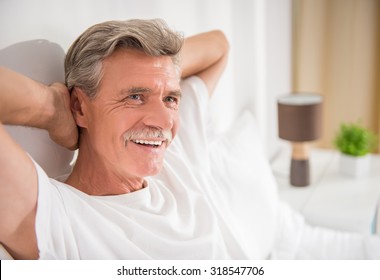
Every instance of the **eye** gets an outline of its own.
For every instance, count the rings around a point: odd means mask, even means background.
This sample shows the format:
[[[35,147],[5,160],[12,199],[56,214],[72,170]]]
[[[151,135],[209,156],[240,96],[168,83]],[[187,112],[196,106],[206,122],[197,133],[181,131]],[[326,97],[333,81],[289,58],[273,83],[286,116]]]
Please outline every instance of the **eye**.
[[[166,98],[165,96],[163,100],[167,105],[168,107],[174,109],[178,109],[179,102],[179,98],[175,96],[166,96]]]
[[[126,105],[139,105],[143,103],[144,101],[144,96],[141,94],[130,94],[121,100],[122,103]]]
[[[129,99],[134,100],[138,101],[136,100],[141,100],[142,98],[140,94],[131,94],[133,95],[129,95],[128,98]]]
[[[164,98],[165,103],[166,102],[173,103],[178,103],[178,98],[172,96],[168,96]]]

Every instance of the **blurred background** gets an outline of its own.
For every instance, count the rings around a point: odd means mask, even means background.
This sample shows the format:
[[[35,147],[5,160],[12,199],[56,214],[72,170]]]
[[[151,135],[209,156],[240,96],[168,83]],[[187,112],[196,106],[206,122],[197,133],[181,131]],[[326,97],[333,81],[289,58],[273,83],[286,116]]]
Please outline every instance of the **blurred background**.
[[[365,126],[378,134],[380,129],[380,1],[376,0],[293,0],[293,32],[292,47],[293,51],[292,82],[292,88],[296,91],[308,91],[320,93],[324,96],[323,137],[318,143],[320,146],[330,148],[335,134],[341,122],[361,122]]]
[[[316,144],[321,147],[332,148],[332,140],[341,122],[360,121],[378,134],[380,130],[380,0],[374,0],[173,0],[33,0],[0,0],[0,51],[22,42],[40,39],[57,44],[66,52],[72,42],[88,27],[99,22],[113,19],[146,18],[163,18],[173,28],[182,32],[187,36],[212,29],[222,29],[230,40],[231,52],[229,64],[213,98],[212,114],[215,126],[221,133],[231,125],[242,110],[248,109],[255,114],[268,157],[272,157],[284,143],[278,139],[277,126],[277,97],[296,91],[320,93],[324,98],[323,127],[323,136]],[[58,67],[63,67],[63,57],[62,64],[58,62]]]

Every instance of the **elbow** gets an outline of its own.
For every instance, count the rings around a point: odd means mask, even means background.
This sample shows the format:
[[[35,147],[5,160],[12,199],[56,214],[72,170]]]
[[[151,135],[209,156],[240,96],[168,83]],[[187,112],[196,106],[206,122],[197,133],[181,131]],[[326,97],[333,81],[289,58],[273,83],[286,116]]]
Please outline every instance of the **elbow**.
[[[229,52],[230,46],[228,39],[224,32],[221,30],[213,30],[212,32],[212,36],[213,36],[215,41],[217,44],[218,51],[221,57],[223,56],[227,56]]]

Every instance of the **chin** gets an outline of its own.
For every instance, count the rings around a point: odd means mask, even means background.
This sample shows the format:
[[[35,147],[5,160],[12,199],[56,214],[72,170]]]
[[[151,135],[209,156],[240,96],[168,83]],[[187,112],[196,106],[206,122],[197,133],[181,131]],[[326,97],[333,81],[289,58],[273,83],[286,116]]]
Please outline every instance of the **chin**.
[[[162,169],[162,167],[152,170],[149,172],[148,173],[146,176],[154,176],[158,174]]]
[[[150,166],[147,168],[143,170],[139,170],[141,171],[136,173],[141,174],[141,176],[138,176],[144,178],[142,177],[154,176],[158,174],[162,169],[162,164],[157,164],[153,166]]]

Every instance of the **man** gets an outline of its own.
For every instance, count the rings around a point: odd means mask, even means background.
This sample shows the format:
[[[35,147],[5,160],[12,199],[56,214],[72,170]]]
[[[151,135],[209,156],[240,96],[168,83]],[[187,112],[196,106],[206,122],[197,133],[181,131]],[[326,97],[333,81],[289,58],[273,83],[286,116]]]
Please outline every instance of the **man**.
[[[1,182],[0,193],[0,241],[10,254],[18,259],[57,258],[120,258],[133,257],[132,252],[113,252],[121,244],[115,244],[115,248],[106,249],[109,253],[105,252],[94,243],[96,254],[82,252],[81,246],[71,249],[80,237],[72,235],[67,228],[57,229],[51,244],[44,241],[44,229],[47,225],[41,225],[41,233],[38,223],[50,223],[42,216],[56,214],[43,212],[44,210],[59,211],[71,203],[70,199],[58,198],[62,203],[44,209],[44,203],[54,203],[52,196],[62,196],[65,187],[85,197],[120,199],[123,195],[131,193],[125,200],[138,196],[138,192],[149,185],[144,177],[157,174],[161,168],[165,151],[175,136],[179,126],[179,104],[182,97],[180,79],[195,74],[202,79],[211,94],[225,65],[228,51],[228,44],[223,34],[217,31],[202,34],[186,39],[182,48],[182,37],[168,29],[162,21],[129,20],[107,22],[93,26],[78,38],[68,52],[65,63],[67,87],[57,83],[50,86],[43,85],[6,69],[1,69],[0,117],[3,124],[19,124],[46,129],[56,142],[71,149],[80,146],[76,164],[66,183],[54,188],[57,183],[45,182],[46,186],[42,187],[44,178],[39,168],[29,157],[7,134],[1,124],[0,129],[0,162],[2,167],[0,173]],[[106,238],[114,241],[113,230],[109,228]],[[128,228],[114,230],[126,230],[123,241],[128,240]],[[89,229],[79,229],[84,236]],[[136,253],[137,258],[150,256]],[[102,228],[100,219],[94,222]],[[61,218],[70,220],[70,215]],[[90,218],[82,215],[81,219]],[[58,227],[65,224],[58,222]],[[47,192],[44,198],[44,187]],[[77,132],[79,126],[79,141]]]
[[[0,242],[15,259],[240,259],[291,258],[379,258],[380,242],[375,238],[311,227],[305,223],[301,216],[278,202],[276,194],[276,185],[265,157],[263,153],[251,118],[244,113],[222,137],[210,138],[208,118],[208,100],[225,66],[228,53],[228,43],[222,32],[214,31],[187,38],[182,47],[182,39],[161,21],[132,20],[123,22],[108,22],[93,26],[80,36],[69,50],[65,62],[67,87],[61,84],[46,86],[6,69],[0,70]],[[73,170],[64,183],[51,179],[6,133],[2,124],[19,124],[46,129],[55,142],[72,149],[79,145],[78,157]]]

